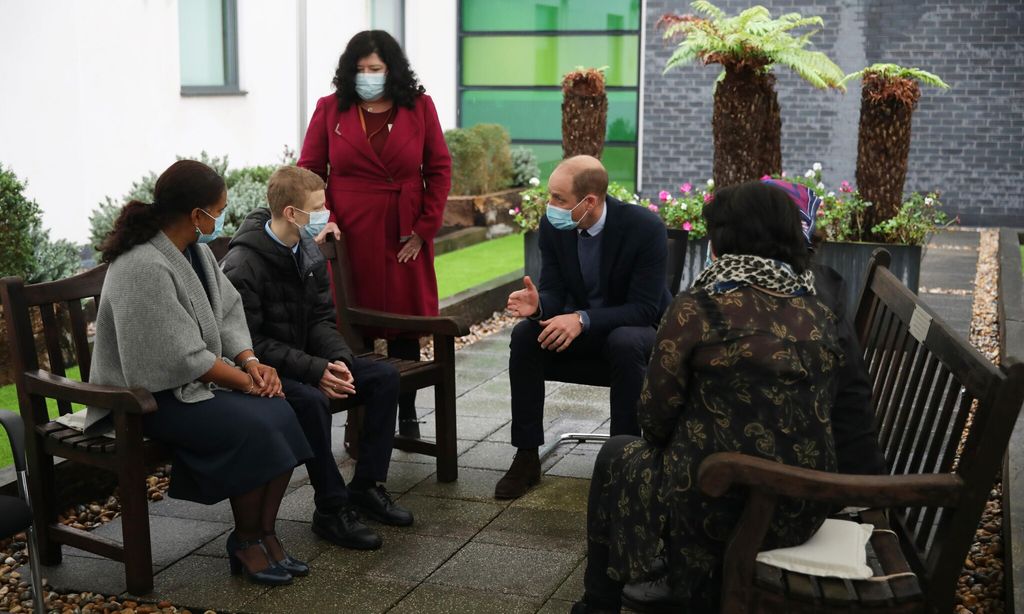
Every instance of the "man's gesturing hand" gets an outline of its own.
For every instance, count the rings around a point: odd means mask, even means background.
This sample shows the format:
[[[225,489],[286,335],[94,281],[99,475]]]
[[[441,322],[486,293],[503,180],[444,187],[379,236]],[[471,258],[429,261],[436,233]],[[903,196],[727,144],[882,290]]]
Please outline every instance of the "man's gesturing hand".
[[[583,332],[583,326],[577,313],[558,315],[539,323],[544,327],[538,338],[541,347],[545,349],[560,352],[569,347],[573,340]]]
[[[511,293],[508,299],[506,310],[512,315],[518,317],[529,317],[537,313],[539,306],[539,295],[534,285],[529,276],[523,278],[525,288]]]

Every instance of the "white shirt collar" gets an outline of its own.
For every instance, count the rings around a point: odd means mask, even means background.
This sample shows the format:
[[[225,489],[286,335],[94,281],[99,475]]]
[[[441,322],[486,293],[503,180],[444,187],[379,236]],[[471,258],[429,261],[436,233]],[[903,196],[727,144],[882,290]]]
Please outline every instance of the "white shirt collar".
[[[606,200],[600,218],[595,224],[586,230],[590,236],[597,236],[602,231],[605,224],[608,208],[607,198]],[[578,232],[582,232],[583,229],[578,229]]]

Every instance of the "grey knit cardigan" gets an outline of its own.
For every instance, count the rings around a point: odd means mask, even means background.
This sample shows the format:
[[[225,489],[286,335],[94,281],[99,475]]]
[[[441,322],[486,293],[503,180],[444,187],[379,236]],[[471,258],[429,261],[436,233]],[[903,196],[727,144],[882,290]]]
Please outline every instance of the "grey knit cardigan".
[[[223,356],[231,359],[252,346],[240,295],[220,269],[212,252],[203,244],[197,249],[210,291],[209,301],[202,284],[189,262],[162,231],[154,238],[133,248],[116,259],[110,266],[105,277],[98,309],[90,381],[97,384],[144,388],[152,392],[171,389],[180,401],[192,403],[212,398],[211,386],[198,381]],[[107,412],[90,407],[87,423],[92,423]]]

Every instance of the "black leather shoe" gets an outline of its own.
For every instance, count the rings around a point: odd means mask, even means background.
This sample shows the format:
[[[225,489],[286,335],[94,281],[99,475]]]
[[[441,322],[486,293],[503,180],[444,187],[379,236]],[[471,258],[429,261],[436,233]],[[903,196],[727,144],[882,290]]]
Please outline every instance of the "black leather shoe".
[[[276,562],[278,566],[290,573],[294,577],[301,577],[308,576],[310,572],[310,568],[307,563],[294,558],[285,552],[284,558]],[[276,533],[265,533],[264,538],[272,536],[277,539],[283,551],[284,545],[277,536]]]
[[[570,612],[570,614],[618,614],[621,609],[604,609],[596,608],[587,604],[588,603],[584,599],[574,603]]]
[[[334,514],[324,514],[318,511],[314,511],[312,523],[312,531],[321,538],[343,547],[360,550],[374,550],[380,548],[383,540],[371,529],[361,522],[355,510],[349,506]]]
[[[414,520],[412,513],[394,502],[390,495],[384,487],[378,485],[363,491],[349,491],[349,502],[354,506],[364,515],[369,518],[388,525],[397,526],[408,526],[413,524]]]
[[[515,499],[521,497],[533,486],[540,482],[540,463],[537,449],[520,449],[516,454],[512,464],[504,476],[500,479],[495,488],[495,499]]]
[[[242,574],[247,580],[254,583],[275,586],[291,584],[294,577],[287,571],[278,565],[270,562],[269,557],[267,558],[268,566],[262,570],[251,572],[238,557],[237,552],[258,545],[262,548],[262,541],[258,539],[246,541],[239,540],[233,530],[228,537],[226,547],[229,559],[230,571],[232,575]]]

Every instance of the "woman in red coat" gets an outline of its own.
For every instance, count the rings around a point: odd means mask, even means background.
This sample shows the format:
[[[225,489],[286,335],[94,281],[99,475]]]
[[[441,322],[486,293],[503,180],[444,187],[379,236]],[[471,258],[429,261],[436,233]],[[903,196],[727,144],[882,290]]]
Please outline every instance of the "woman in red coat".
[[[327,203],[332,219],[346,236],[356,303],[362,307],[405,315],[428,316],[438,315],[437,283],[433,266],[433,239],[440,226],[450,184],[451,160],[432,100],[424,92],[397,41],[383,30],[362,31],[351,39],[340,58],[334,80],[335,93],[319,99],[308,128],[298,165],[318,174],[327,181]],[[414,393],[401,396],[399,403],[400,433],[419,437]],[[388,356],[412,360],[419,359],[419,338],[392,337],[388,339]]]

